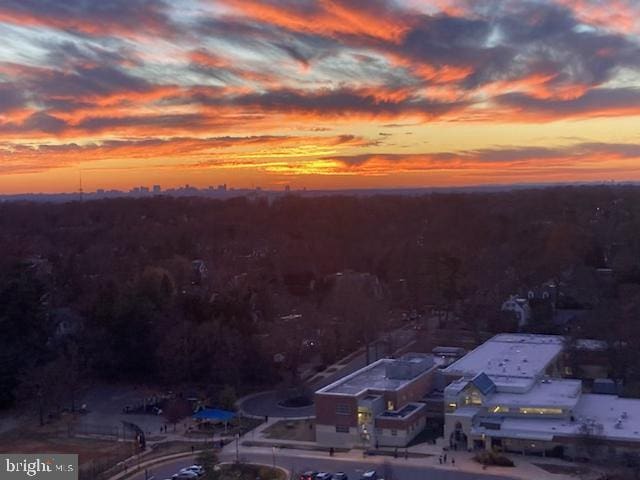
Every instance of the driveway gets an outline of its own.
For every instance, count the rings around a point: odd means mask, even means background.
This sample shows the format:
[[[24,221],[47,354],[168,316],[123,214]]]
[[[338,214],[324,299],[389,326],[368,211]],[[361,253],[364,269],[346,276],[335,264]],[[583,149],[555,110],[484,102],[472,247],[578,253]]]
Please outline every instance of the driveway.
[[[247,415],[262,417],[267,416],[272,417],[287,418],[310,417],[315,416],[315,409],[314,405],[294,408],[280,406],[278,403],[281,399],[276,391],[267,391],[246,397],[240,401],[240,407],[243,413]]]

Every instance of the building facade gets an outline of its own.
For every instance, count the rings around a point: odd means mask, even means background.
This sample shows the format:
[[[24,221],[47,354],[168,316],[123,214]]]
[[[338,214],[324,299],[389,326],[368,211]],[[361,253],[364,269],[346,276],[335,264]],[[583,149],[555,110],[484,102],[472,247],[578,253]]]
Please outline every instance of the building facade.
[[[640,448],[640,400],[619,398],[615,395],[582,393],[582,380],[561,378],[564,343],[562,336],[504,334],[495,336],[444,370],[450,381],[444,392],[445,424],[444,435],[446,443],[453,449],[496,449],[509,452],[588,458],[597,455],[615,455]]]
[[[432,355],[418,354],[407,354],[398,359],[381,359],[317,391],[315,395],[316,415],[316,439],[319,444],[331,447],[351,447],[359,445],[366,448],[377,446],[391,446],[404,447],[424,428],[426,415],[425,404],[418,401],[431,390],[435,373],[438,367]]]

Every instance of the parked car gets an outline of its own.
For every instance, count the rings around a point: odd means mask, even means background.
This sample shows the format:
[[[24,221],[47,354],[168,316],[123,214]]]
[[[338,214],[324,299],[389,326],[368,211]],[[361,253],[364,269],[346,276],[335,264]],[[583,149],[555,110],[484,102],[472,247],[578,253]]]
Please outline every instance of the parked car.
[[[346,473],[342,472],[336,472],[333,476],[333,480],[348,480],[348,477]]]
[[[314,471],[307,471],[300,474],[299,480],[316,480],[316,476],[318,472]]]
[[[318,480],[332,480],[333,476],[331,473],[325,472],[319,472],[321,473],[317,473],[315,479]]]
[[[186,470],[182,470],[176,474],[172,475],[172,480],[190,480],[197,479],[198,475],[194,472]]]
[[[361,477],[361,480],[378,480],[377,472],[374,470],[370,470],[365,472],[364,472]]]
[[[199,477],[204,475],[205,473],[204,467],[200,465],[193,465],[180,470],[183,471],[191,471],[197,474],[198,476]]]

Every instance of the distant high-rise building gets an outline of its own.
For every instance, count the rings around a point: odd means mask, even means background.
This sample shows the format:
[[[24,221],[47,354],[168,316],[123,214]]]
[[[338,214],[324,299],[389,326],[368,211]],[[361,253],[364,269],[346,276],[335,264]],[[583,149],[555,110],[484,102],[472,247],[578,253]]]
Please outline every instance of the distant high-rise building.
[[[153,188],[153,192],[154,194],[158,194],[161,193],[162,190],[160,185],[154,185]]]

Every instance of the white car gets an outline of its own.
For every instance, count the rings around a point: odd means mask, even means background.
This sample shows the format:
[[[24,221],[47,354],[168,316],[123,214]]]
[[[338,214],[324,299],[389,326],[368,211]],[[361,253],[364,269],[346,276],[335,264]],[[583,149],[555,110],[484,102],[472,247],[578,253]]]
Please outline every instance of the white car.
[[[195,473],[199,477],[204,475],[205,473],[204,467],[200,465],[193,465],[180,470],[183,471],[191,471]]]
[[[190,480],[197,479],[198,475],[194,472],[189,470],[184,469],[175,474],[172,476],[172,480]]]

